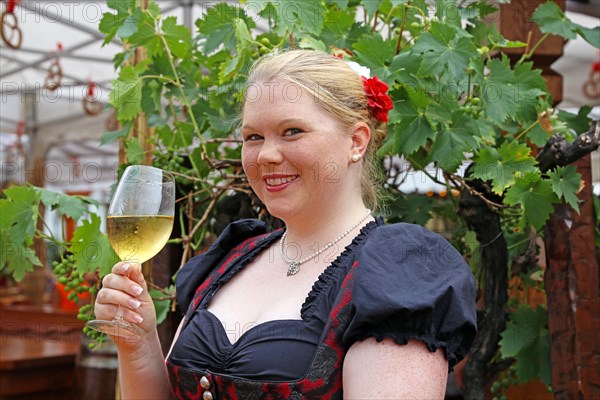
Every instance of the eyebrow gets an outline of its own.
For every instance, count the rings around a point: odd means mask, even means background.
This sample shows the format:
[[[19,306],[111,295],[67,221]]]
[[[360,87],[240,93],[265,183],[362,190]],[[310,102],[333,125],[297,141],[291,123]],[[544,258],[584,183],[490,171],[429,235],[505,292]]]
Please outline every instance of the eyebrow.
[[[290,123],[304,123],[305,121],[304,119],[300,118],[287,118],[280,121],[279,120],[279,125],[284,125]],[[243,124],[240,129],[247,130],[258,130],[252,126],[248,124]]]

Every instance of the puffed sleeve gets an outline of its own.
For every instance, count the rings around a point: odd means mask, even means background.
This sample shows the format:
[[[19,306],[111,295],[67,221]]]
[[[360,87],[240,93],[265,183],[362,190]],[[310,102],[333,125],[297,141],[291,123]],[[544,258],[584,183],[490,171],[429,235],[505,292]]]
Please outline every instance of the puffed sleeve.
[[[267,232],[266,226],[263,222],[253,219],[243,219],[232,223],[227,226],[207,251],[190,259],[178,272],[176,278],[176,296],[179,307],[185,313],[197,289],[228,252],[248,238],[260,235]]]
[[[432,352],[439,348],[444,348],[450,369],[465,356],[474,339],[476,331],[475,284],[472,273],[462,257],[445,238],[416,225],[402,223],[379,227],[372,232],[357,256],[358,265],[355,274],[354,286],[352,290],[351,319],[349,326],[343,337],[344,344],[349,347],[352,343],[372,337],[379,341],[389,337],[399,344],[405,344],[411,339],[423,341]]]

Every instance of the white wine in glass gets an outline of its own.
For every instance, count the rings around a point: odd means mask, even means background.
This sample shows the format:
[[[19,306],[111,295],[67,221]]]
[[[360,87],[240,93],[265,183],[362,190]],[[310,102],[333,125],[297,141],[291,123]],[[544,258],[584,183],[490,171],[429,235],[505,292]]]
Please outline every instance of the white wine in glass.
[[[111,245],[121,260],[142,263],[153,257],[164,247],[170,236],[173,227],[175,196],[175,182],[173,176],[157,168],[148,166],[133,165],[126,168],[116,189],[107,214],[107,232]],[[133,338],[138,337],[144,332],[140,327],[128,322],[123,319],[123,309],[120,305],[113,321],[101,320],[94,320],[87,323],[87,327],[115,336]]]

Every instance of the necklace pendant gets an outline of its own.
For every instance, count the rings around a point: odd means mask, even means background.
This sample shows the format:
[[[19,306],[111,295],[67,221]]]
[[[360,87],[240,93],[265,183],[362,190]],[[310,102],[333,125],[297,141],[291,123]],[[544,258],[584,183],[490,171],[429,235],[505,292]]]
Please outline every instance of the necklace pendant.
[[[297,274],[299,271],[299,263],[295,261],[294,261],[290,263],[289,262],[288,267],[287,276],[291,276]]]

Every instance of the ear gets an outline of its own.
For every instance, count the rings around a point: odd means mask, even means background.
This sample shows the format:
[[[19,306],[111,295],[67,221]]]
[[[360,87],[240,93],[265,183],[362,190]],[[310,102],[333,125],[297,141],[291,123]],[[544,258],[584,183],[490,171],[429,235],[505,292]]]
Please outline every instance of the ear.
[[[357,154],[361,156],[364,156],[371,138],[371,131],[369,127],[366,123],[362,122],[358,122],[351,127],[351,134],[352,144],[350,157],[353,155]]]

